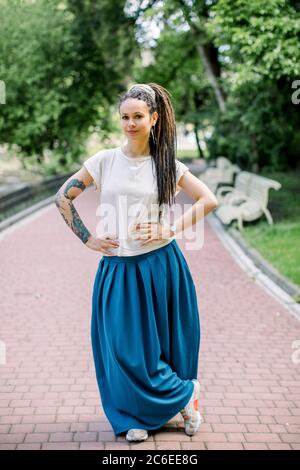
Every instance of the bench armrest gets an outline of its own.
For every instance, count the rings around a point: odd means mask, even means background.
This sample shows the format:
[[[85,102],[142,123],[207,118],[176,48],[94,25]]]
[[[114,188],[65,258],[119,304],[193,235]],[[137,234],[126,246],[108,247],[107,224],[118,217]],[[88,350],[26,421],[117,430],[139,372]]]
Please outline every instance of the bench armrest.
[[[216,193],[216,197],[221,196],[222,196],[223,191],[224,192],[230,192],[234,190],[234,187],[232,186],[226,185],[222,185],[224,186],[220,186],[217,190]]]
[[[227,195],[229,196],[229,197],[225,199],[225,204],[228,205],[238,205],[235,203],[242,203],[250,201],[253,201],[253,199],[247,196],[240,193],[240,194]]]

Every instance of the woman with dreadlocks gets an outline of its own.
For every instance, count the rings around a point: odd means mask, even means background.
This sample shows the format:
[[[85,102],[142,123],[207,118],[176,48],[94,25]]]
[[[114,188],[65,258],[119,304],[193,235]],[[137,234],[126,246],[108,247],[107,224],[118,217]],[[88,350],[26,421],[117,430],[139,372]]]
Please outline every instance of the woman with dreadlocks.
[[[82,168],[64,183],[56,195],[56,204],[68,225],[87,247],[102,253],[94,283],[92,301],[91,336],[96,376],[103,408],[116,436],[125,433],[127,441],[142,441],[148,438],[148,431],[160,428],[179,412],[184,419],[185,433],[191,437],[198,431],[202,418],[198,408],[200,384],[197,378],[200,337],[200,323],[195,286],[187,262],[176,241],[175,236],[205,216],[219,204],[209,188],[191,173],[186,165],[176,159],[176,124],[169,91],[155,83],[133,85],[128,91],[119,97],[119,111],[122,130],[128,139],[118,147],[99,151],[84,162]],[[82,222],[72,202],[91,182],[100,194],[101,200],[100,208],[106,215],[99,238],[92,236]],[[181,188],[197,202],[171,225],[167,222],[168,210]]]

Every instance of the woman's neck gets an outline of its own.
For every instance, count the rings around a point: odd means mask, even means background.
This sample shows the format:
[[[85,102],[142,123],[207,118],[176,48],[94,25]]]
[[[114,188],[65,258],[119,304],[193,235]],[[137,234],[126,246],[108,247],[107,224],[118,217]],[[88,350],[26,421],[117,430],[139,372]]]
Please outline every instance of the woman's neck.
[[[144,144],[145,143],[139,144],[141,145],[137,144],[132,145],[127,141],[124,142],[121,147],[124,152],[128,157],[132,157],[149,156],[150,154],[150,148],[148,143]]]

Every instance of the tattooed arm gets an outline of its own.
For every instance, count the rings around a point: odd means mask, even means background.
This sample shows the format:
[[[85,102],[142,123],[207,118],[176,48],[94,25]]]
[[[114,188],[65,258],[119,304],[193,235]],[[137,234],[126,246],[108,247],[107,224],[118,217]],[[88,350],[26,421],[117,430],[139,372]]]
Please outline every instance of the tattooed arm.
[[[101,252],[107,256],[114,256],[114,252],[109,251],[119,246],[119,242],[113,239],[110,235],[101,237],[93,237],[83,223],[72,201],[88,187],[92,183],[93,179],[84,166],[80,170],[73,175],[64,183],[55,196],[55,203],[66,223],[87,247],[93,250]]]
[[[86,169],[83,167],[68,179],[61,187],[55,195],[55,203],[66,223],[80,240],[85,244],[91,236],[91,234],[83,223],[72,201],[88,187],[92,183],[93,179]]]

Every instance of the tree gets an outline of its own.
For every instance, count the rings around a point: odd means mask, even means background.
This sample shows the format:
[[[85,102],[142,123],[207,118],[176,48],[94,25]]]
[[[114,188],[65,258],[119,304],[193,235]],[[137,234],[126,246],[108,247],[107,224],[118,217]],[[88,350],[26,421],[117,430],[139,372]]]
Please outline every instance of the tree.
[[[84,149],[84,140],[97,125],[104,134],[110,129],[110,108],[130,71],[131,59],[135,55],[137,46],[134,37],[134,22],[123,13],[125,0],[108,1],[72,0],[67,1],[53,0],[40,0],[36,2],[26,2],[19,0],[2,0],[1,6],[0,41],[0,77],[6,84],[6,105],[1,107],[0,125],[2,142],[17,145],[22,155],[31,156],[40,163],[49,150],[55,155],[59,155],[59,163],[64,166],[77,159]]]

